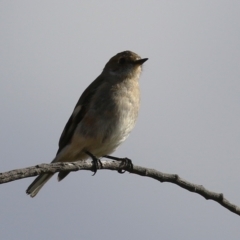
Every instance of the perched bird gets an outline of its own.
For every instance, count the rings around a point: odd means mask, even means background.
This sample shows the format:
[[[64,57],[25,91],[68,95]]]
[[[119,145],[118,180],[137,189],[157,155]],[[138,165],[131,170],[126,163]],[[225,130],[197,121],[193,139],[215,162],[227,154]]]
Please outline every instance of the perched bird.
[[[113,56],[106,64],[102,72],[86,89],[81,96],[76,105],[71,116],[66,124],[59,141],[59,148],[55,157],[52,162],[73,162],[87,159],[90,157],[94,160],[105,156],[114,159],[116,158],[109,156],[128,136],[135,124],[138,115],[140,100],[139,78],[141,73],[143,63],[149,59],[142,58],[138,55],[130,51],[124,51]],[[39,175],[28,188],[25,192],[33,198],[48,180],[54,175],[50,173]],[[60,181],[70,173],[68,172],[60,172],[57,179]]]

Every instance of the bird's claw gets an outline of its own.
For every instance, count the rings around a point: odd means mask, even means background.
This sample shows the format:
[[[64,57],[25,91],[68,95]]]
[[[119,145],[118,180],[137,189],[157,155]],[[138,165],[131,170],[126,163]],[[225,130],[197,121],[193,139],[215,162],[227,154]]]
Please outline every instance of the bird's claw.
[[[94,176],[97,172],[97,170],[102,168],[103,166],[101,161],[99,161],[101,160],[95,157],[93,159],[92,157],[93,169],[92,171],[94,172],[92,176]]]
[[[119,159],[121,160],[121,165],[120,163],[121,169],[118,170],[119,173],[122,174],[126,172],[126,170],[128,170],[132,171],[133,169],[133,165],[131,159],[127,158],[123,158]]]
[[[103,167],[102,163],[99,158],[98,158],[90,152],[89,151],[85,151],[86,154],[92,158],[93,168],[92,166],[92,171],[94,172],[92,176],[94,176],[97,172],[97,170],[102,168]]]

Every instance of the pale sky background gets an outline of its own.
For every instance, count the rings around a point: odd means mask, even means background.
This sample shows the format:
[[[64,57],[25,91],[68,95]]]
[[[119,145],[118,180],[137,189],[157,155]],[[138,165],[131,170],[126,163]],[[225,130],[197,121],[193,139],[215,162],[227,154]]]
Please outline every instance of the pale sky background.
[[[99,75],[108,59],[120,51],[131,50],[143,57],[148,57],[141,79],[142,105],[137,125],[126,142],[115,152],[115,156],[131,158],[136,165],[153,168],[163,172],[176,173],[185,179],[204,186],[210,190],[221,192],[232,202],[240,206],[240,5],[240,1],[203,0],[147,1],[66,1],[48,0],[34,1],[0,0],[0,146],[1,172],[48,162],[52,160],[57,150],[57,144],[62,130],[83,90]],[[213,201],[207,201],[199,195],[189,192],[175,185],[129,174],[120,175],[116,172],[100,171],[93,178],[88,170],[70,174],[61,184],[56,181],[56,176],[50,180],[34,200],[24,193],[33,178],[25,179],[6,184],[0,186],[0,238],[5,240],[26,239],[74,239],[104,240],[141,239],[215,239],[222,240],[240,238],[240,218]]]

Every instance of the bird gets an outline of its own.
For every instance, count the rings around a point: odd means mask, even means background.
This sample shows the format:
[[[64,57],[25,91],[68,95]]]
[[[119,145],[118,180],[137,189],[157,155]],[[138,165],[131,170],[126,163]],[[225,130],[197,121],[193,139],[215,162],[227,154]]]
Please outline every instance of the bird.
[[[134,127],[137,119],[140,105],[140,95],[139,80],[142,70],[142,66],[149,58],[142,58],[137,54],[131,51],[123,51],[112,57],[106,64],[102,72],[85,90],[80,97],[69,119],[66,124],[59,141],[59,147],[55,157],[51,163],[62,162],[73,162],[86,160],[91,157],[96,163],[100,158],[105,157],[115,159],[119,159],[116,157],[111,157],[110,154],[114,152],[121,143],[124,142]],[[43,173],[38,176],[27,189],[26,193],[32,197],[35,197],[39,191],[44,185],[55,173]],[[63,179],[71,172],[60,172],[58,175],[58,182]]]

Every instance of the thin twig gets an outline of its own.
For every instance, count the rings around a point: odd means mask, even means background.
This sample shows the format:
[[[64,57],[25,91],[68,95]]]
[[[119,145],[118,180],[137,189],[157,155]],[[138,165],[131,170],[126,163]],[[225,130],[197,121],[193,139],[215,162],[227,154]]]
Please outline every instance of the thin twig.
[[[224,207],[229,210],[238,215],[240,215],[240,208],[227,200],[222,193],[218,193],[210,191],[205,188],[201,185],[194,184],[185,180],[181,178],[175,174],[169,174],[160,172],[154,169],[146,168],[139,166],[134,165],[132,170],[126,169],[128,172],[142,176],[150,177],[161,182],[170,182],[179,186],[189,191],[197,193],[202,196],[207,200],[212,200],[217,202]],[[36,176],[42,173],[54,173],[62,171],[66,171],[93,170],[93,163],[90,161],[78,161],[80,162],[68,163],[60,163],[42,164],[30,167],[19,169],[14,170],[2,173],[0,173],[0,184],[1,184],[21,179]],[[122,169],[122,165],[121,162],[115,161],[105,161],[101,160],[102,164],[102,169],[118,171]]]

